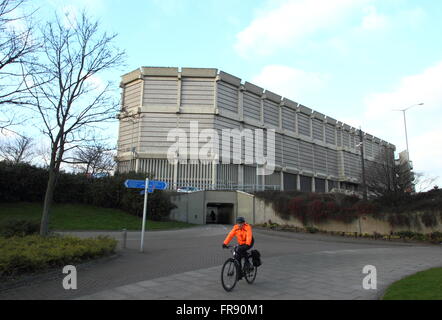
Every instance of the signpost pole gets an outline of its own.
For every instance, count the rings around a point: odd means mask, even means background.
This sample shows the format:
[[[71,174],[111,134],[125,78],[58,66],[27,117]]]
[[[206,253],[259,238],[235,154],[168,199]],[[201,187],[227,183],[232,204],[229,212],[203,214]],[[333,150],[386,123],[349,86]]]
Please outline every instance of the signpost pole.
[[[140,252],[143,253],[144,251],[144,240],[145,228],[145,224],[147,212],[147,201],[148,193],[149,179],[147,178],[146,177],[145,186],[144,202],[143,213],[142,230],[141,237]]]

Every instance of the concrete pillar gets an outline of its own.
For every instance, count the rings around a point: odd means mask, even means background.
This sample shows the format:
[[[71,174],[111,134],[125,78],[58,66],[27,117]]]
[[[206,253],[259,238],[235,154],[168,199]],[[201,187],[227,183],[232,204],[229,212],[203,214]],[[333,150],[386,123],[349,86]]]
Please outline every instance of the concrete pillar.
[[[322,126],[323,132],[323,141],[325,144],[327,140],[326,139],[326,125],[327,123],[325,119],[324,118]]]
[[[312,192],[315,192],[315,178],[313,175],[312,180],[311,184],[312,182]]]
[[[241,164],[239,164],[238,167],[238,187],[240,187],[240,189],[243,189],[244,181],[244,166]]]
[[[296,183],[297,183],[296,189],[299,191],[301,190],[301,186],[300,179],[301,175],[299,174],[296,175],[297,179]]]
[[[328,179],[325,179],[325,191],[326,193],[329,192],[329,183]]]
[[[177,101],[176,110],[179,114],[180,111],[181,103],[181,91],[182,87],[181,74],[178,75],[177,86]]]
[[[264,122],[264,97],[261,97],[260,104],[261,102],[260,107],[260,121],[263,126]]]
[[[244,92],[244,88],[245,87],[241,86],[238,91],[238,109],[239,119],[240,121],[244,121],[244,114],[243,105],[244,95],[243,90]]]
[[[175,190],[176,190],[178,186],[177,185],[178,169],[178,163],[174,163],[173,166],[173,185],[172,189]]]
[[[283,191],[284,191],[284,175],[282,169],[280,172],[280,190]]]
[[[215,189],[216,188],[217,178],[217,166],[216,161],[212,161],[212,189]]]

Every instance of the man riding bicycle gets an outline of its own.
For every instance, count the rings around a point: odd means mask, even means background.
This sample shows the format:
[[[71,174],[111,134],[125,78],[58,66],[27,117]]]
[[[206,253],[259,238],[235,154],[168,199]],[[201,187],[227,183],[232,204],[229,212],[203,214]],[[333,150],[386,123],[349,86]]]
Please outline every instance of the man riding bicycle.
[[[239,264],[240,270],[242,270],[241,265],[241,261],[242,257],[247,257],[247,251],[253,247],[254,241],[252,230],[252,227],[246,223],[244,217],[239,217],[236,219],[236,223],[225,239],[222,246],[223,248],[227,248],[227,246],[234,236],[236,236],[239,245],[236,249],[236,253],[235,257]],[[241,272],[239,278],[239,279],[243,278]]]

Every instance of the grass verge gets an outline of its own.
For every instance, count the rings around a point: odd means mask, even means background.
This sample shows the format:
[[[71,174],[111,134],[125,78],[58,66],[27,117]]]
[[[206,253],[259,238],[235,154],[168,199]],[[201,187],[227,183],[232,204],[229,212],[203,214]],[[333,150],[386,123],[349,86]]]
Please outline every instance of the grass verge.
[[[110,255],[115,252],[117,241],[108,237],[99,237],[95,238],[81,239],[74,237],[53,236],[49,237],[42,237],[35,235],[22,237],[0,238],[0,279],[19,275],[27,273],[32,273],[46,270],[52,268],[81,262]]]
[[[50,230],[120,230],[124,228],[128,230],[141,230],[142,219],[117,209],[103,208],[78,204],[55,204],[52,209],[50,220]],[[11,219],[20,219],[39,222],[41,218],[42,205],[37,203],[4,203],[0,205],[0,224],[5,221]],[[146,225],[146,230],[158,230],[184,228],[193,226],[193,224],[175,221],[152,221],[148,219]]]
[[[394,283],[387,289],[383,297],[383,300],[442,300],[442,268],[435,268],[420,272],[413,275],[409,276]]]

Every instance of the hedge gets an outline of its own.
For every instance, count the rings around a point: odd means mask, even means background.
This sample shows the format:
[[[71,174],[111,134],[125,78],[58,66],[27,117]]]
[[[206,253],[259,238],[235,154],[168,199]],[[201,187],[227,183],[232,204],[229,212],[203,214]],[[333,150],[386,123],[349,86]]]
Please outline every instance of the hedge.
[[[74,174],[61,172],[58,178],[54,196],[54,202],[59,203],[73,203],[88,204],[100,207],[120,209],[133,215],[142,216],[143,198],[139,193],[139,189],[128,189],[123,184],[126,179],[145,179],[146,175],[133,173],[121,174],[100,178],[90,178],[83,174]],[[48,178],[48,173],[46,169],[33,166],[26,164],[13,164],[3,161],[0,164],[0,202],[43,202]],[[148,206],[154,214],[151,218],[154,220],[165,220],[169,216],[171,209],[175,208],[170,199],[169,192],[155,191],[148,199]]]
[[[442,220],[442,190],[436,189],[427,192],[414,194],[402,194],[403,203],[399,206],[395,206],[386,200],[391,196],[377,198],[367,201],[362,200],[356,196],[336,193],[304,193],[296,191],[264,191],[256,192],[255,196],[264,200],[266,204],[271,204],[277,215],[286,220],[292,217],[301,221],[304,226],[309,226],[313,223],[319,223],[331,220],[349,223],[355,220],[361,215],[369,215],[377,219],[383,220],[387,220],[391,226],[404,226],[408,227],[415,226],[420,224],[418,215],[412,214],[419,211],[422,213],[420,220],[425,227],[435,227],[438,223],[438,217]]]

